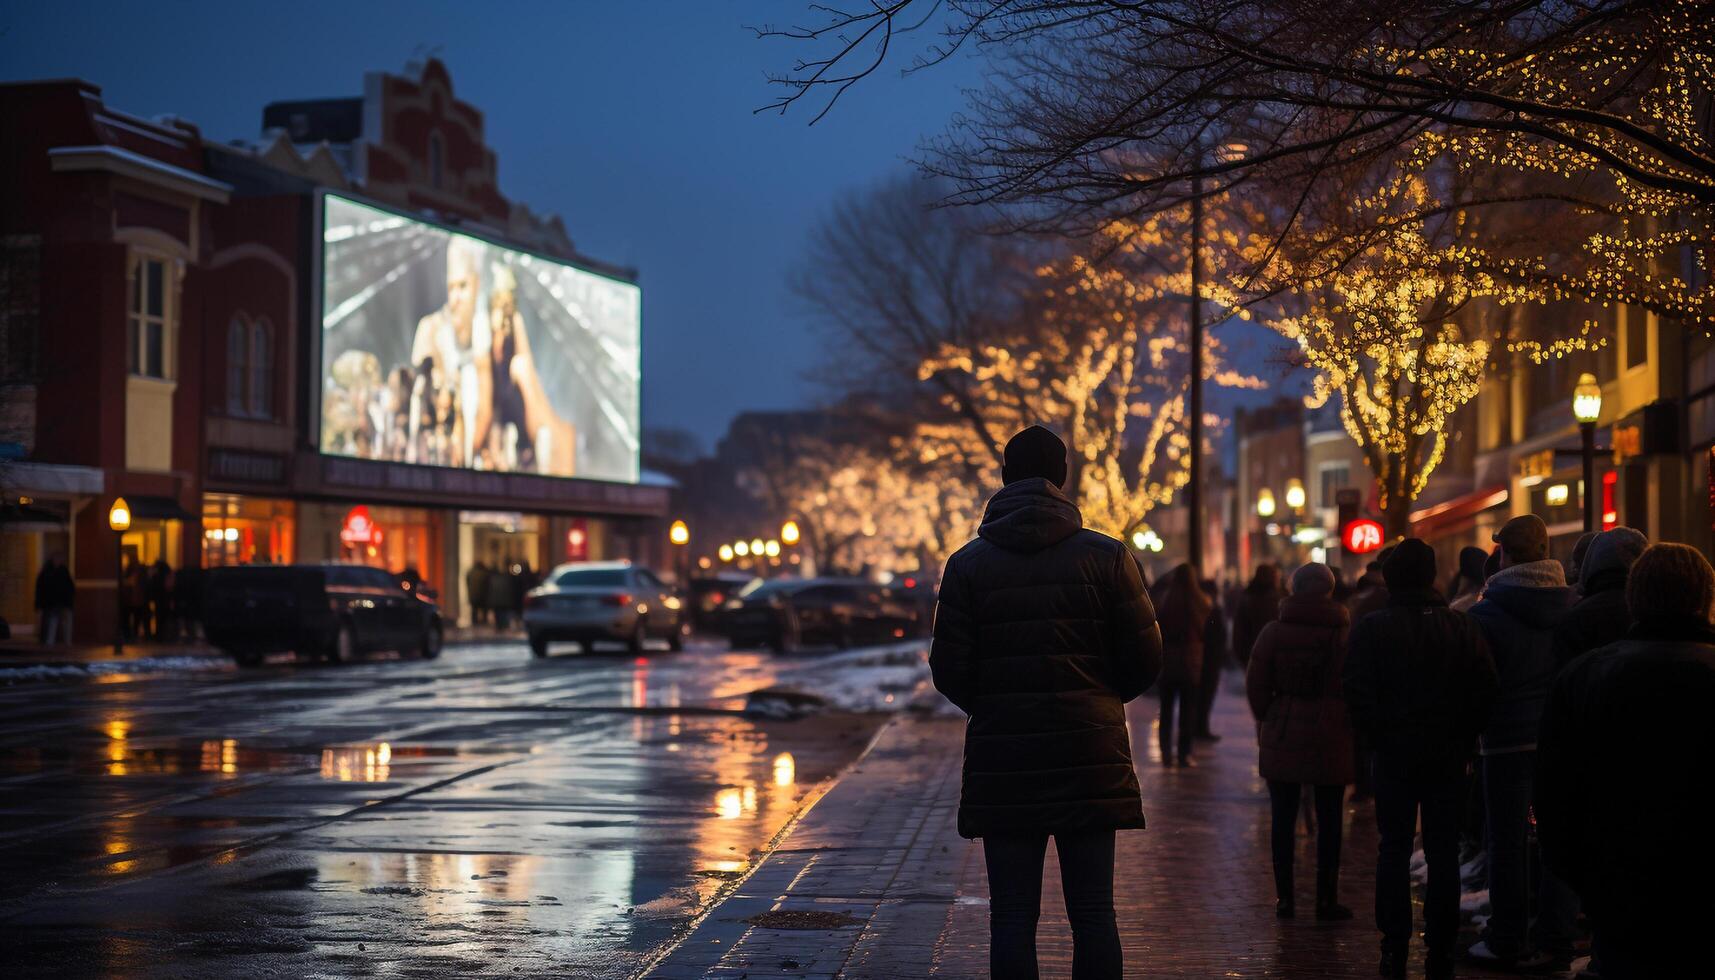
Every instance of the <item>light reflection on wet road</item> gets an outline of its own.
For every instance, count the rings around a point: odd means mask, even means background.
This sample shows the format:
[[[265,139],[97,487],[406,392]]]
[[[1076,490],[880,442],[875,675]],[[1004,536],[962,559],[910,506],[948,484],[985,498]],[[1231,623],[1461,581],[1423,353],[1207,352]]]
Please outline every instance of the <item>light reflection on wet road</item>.
[[[10,976],[624,976],[739,875],[817,786],[854,759],[882,719],[839,713],[786,722],[738,716],[744,693],[771,684],[782,666],[771,655],[698,647],[679,655],[530,657],[521,644],[450,648],[438,663],[378,661],[337,668],[278,663],[251,672],[21,685],[0,690],[0,909]]]

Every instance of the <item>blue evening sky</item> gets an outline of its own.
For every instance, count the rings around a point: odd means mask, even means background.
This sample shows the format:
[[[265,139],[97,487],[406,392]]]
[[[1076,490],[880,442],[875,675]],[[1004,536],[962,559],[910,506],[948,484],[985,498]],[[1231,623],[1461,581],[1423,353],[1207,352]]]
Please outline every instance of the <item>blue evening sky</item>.
[[[923,137],[940,131],[981,77],[981,58],[963,57],[901,80],[896,65],[854,87],[826,119],[809,128],[810,113],[752,114],[771,97],[763,73],[784,68],[809,47],[783,39],[758,40],[746,24],[808,22],[808,0],[512,3],[201,2],[105,3],[10,3],[0,15],[0,79],[81,76],[101,86],[108,104],[140,115],[179,114],[220,140],[258,136],[263,105],[276,100],[360,95],[366,70],[401,71],[414,53],[433,51],[447,64],[457,94],[485,113],[488,141],[498,154],[501,192],[542,212],[559,213],[581,252],[639,269],[644,292],[644,425],[689,428],[711,446],[738,410],[812,405],[821,393],[803,375],[820,362],[818,339],[799,314],[784,282],[814,225],[839,197],[901,172]]]

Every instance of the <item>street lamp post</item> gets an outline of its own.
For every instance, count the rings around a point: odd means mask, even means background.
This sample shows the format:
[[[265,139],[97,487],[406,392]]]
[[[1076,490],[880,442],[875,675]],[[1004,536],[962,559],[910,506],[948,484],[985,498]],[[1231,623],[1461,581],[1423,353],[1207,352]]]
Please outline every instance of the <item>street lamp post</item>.
[[[690,537],[688,526],[684,520],[674,520],[670,526],[669,533],[669,540],[675,548],[675,563],[679,577],[679,585],[681,589],[688,587],[689,570],[688,551],[687,547]]]
[[[115,563],[116,627],[114,642],[114,656],[119,657],[124,655],[125,614],[123,570],[123,535],[131,523],[131,515],[128,503],[123,497],[116,497],[109,511],[109,524],[115,535]]]
[[[1190,351],[1189,391],[1188,395],[1189,441],[1187,512],[1189,536],[1187,558],[1194,581],[1201,581],[1203,573],[1202,476],[1202,403],[1203,341],[1200,294],[1203,205],[1202,197],[1201,158],[1198,159],[1196,175],[1192,179],[1190,209],[1190,302],[1188,340]]]
[[[1573,413],[1580,426],[1582,441],[1584,527],[1586,534],[1598,528],[1598,502],[1595,474],[1595,428],[1601,412],[1602,394],[1600,385],[1593,374],[1586,372],[1581,375],[1574,390]]]

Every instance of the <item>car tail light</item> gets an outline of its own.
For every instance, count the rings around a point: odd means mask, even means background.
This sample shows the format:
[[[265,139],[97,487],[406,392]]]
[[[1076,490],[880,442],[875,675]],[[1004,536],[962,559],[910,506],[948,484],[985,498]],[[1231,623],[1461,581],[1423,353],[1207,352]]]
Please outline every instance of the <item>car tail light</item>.
[[[531,594],[525,596],[523,605],[525,609],[535,608],[541,605],[544,600],[542,596]]]
[[[605,604],[617,607],[624,607],[629,605],[633,602],[633,598],[630,594],[624,593],[615,593],[603,597],[602,601]]]

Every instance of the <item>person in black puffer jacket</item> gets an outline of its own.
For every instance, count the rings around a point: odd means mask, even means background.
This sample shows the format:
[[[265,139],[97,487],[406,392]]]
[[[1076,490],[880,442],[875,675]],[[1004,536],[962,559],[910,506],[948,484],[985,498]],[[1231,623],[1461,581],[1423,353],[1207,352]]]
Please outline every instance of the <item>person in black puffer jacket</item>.
[[[1061,489],[1067,473],[1065,444],[1047,430],[1035,425],[1015,436],[1004,449],[1003,487],[988,503],[977,538],[960,549],[946,563],[936,610],[930,664],[935,687],[968,715],[958,827],[962,837],[983,839],[990,889],[991,968],[994,977],[1036,977],[1035,938],[1047,837],[1055,838],[1080,977],[1120,978],[1123,966],[1112,896],[1115,830],[1145,826],[1139,786],[1132,758],[1124,705],[1146,691],[1161,671],[1162,643],[1137,562],[1122,542],[1082,527],[1081,513]]]
[[[1652,980],[1709,975],[1707,929],[1715,913],[1715,850],[1708,845],[1708,820],[1715,807],[1715,729],[1709,718],[1715,701],[1715,633],[1709,615],[1715,600],[1715,571],[1697,550],[1681,544],[1659,544],[1647,549],[1631,568],[1625,599],[1634,624],[1622,640],[1579,657],[1556,680],[1542,718],[1535,805],[1544,860],[1580,894],[1594,929],[1594,951],[1608,980]]]
[[[1533,514],[1511,518],[1493,537],[1501,551],[1500,569],[1487,581],[1482,598],[1469,613],[1482,629],[1497,670],[1501,689],[1493,717],[1480,738],[1491,912],[1483,939],[1466,952],[1471,960],[1506,969],[1536,969],[1570,962],[1577,899],[1570,889],[1531,860],[1529,834],[1538,731],[1543,704],[1560,665],[1556,657],[1554,631],[1574,599],[1560,562],[1550,558],[1547,524]]]
[[[1554,631],[1555,652],[1558,663],[1563,666],[1583,653],[1619,640],[1624,636],[1632,621],[1626,603],[1626,587],[1631,566],[1648,546],[1648,540],[1640,531],[1627,527],[1615,527],[1599,534],[1593,539],[1580,563],[1579,599],[1559,622]]]
[[[1460,893],[1458,838],[1469,767],[1478,734],[1488,722],[1497,692],[1496,671],[1481,633],[1468,616],[1451,610],[1435,588],[1435,553],[1427,543],[1411,537],[1399,543],[1383,567],[1389,604],[1353,624],[1341,687],[1355,726],[1375,747],[1375,815],[1380,835],[1375,892],[1375,915],[1382,938],[1381,976],[1404,978],[1412,925],[1410,862],[1420,815],[1428,878],[1424,902],[1427,977],[1436,980],[1453,976]]]

